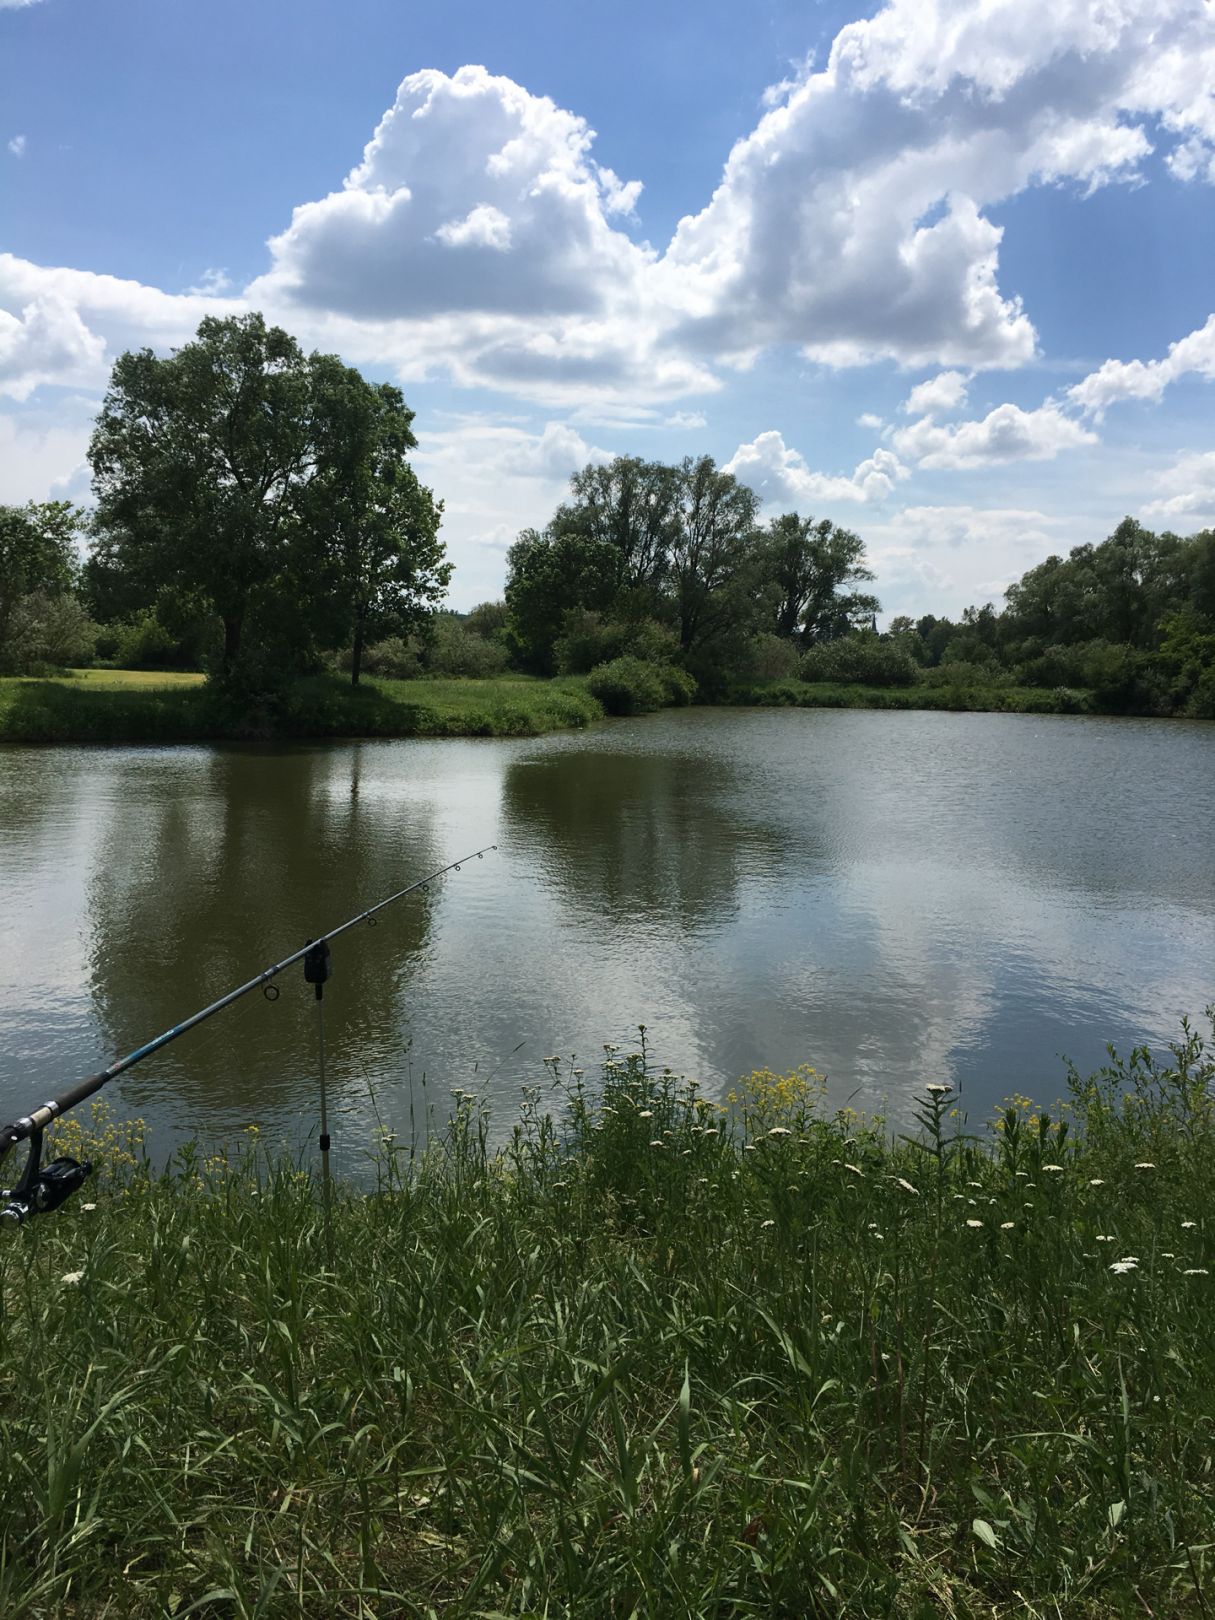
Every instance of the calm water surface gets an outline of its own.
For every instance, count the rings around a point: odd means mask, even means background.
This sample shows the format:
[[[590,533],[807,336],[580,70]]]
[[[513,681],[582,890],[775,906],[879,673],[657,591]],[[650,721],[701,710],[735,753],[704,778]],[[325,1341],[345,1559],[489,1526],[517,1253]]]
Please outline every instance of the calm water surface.
[[[0,750],[0,1113],[9,1118],[158,1032],[363,905],[478,845],[496,841],[500,851],[334,944],[335,974],[325,1001],[338,1163],[354,1167],[379,1120],[404,1132],[459,1085],[488,1091],[503,1129],[550,1053],[595,1064],[605,1041],[632,1049],[643,1021],[658,1060],[699,1077],[712,1095],[748,1068],[810,1062],[829,1075],[833,1100],[905,1116],[910,1091],[936,1078],[960,1085],[973,1119],[1015,1090],[1049,1102],[1063,1090],[1062,1053],[1095,1068],[1107,1042],[1163,1044],[1215,997],[1215,725],[1050,717],[702,709],[531,741],[366,742],[266,751],[214,747]],[[298,1143],[315,1129],[316,1008],[297,968],[274,1004],[254,995],[108,1088],[119,1111],[143,1115],[162,1149],[191,1131],[216,1138],[251,1122]]]

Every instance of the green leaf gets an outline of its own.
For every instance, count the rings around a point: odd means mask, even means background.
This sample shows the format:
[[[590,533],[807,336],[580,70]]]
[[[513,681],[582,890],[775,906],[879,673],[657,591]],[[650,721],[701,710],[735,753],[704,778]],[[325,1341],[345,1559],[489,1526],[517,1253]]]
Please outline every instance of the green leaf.
[[[972,1530],[976,1537],[986,1545],[993,1549],[998,1548],[998,1541],[995,1531],[989,1522],[980,1518],[974,1518],[972,1522]]]
[[[1120,1500],[1111,1504],[1108,1510],[1109,1521],[1112,1529],[1116,1529],[1124,1516],[1126,1508],[1126,1500]]]

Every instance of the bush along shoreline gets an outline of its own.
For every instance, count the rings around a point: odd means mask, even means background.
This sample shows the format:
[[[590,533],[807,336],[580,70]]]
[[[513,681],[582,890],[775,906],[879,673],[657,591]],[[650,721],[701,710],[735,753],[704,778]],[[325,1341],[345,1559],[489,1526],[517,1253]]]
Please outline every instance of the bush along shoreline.
[[[188,1149],[161,1175],[140,1154],[136,1129],[60,1123],[60,1149],[92,1152],[103,1168],[83,1196],[0,1244],[1,1610],[6,1616],[438,1616],[954,1617],[1209,1615],[1215,1579],[1215,1219],[1215,1049],[1188,1026],[1162,1062],[1140,1049],[1090,1078],[1069,1074],[1069,1102],[1053,1118],[1014,1098],[987,1131],[970,1131],[946,1085],[923,1088],[913,1136],[892,1137],[880,1121],[825,1109],[816,1073],[752,1073],[721,1108],[638,1052],[607,1049],[600,1080],[553,1058],[504,1147],[494,1149],[482,1102],[465,1092],[425,1149],[384,1136],[374,1156],[374,1193],[336,1192],[331,1271],[317,1181],[247,1135],[241,1148],[207,1159]]]

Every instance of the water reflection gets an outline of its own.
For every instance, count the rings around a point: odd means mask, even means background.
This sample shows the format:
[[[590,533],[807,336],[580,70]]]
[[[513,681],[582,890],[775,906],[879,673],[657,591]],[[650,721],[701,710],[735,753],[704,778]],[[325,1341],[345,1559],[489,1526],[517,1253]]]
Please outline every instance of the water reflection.
[[[513,761],[505,770],[502,801],[505,826],[520,858],[533,862],[576,915],[592,929],[606,924],[627,934],[674,930],[681,939],[723,927],[738,912],[740,885],[759,874],[775,872],[791,858],[791,843],[780,827],[741,813],[742,784],[729,757],[685,749],[624,751],[592,746],[551,752]]]
[[[402,806],[395,814],[360,801],[361,749],[348,751],[208,752],[183,771],[163,758],[150,758],[128,778],[128,792],[97,828],[95,861],[88,889],[90,988],[111,1049],[124,1052],[214,999],[318,932],[442,862],[432,804]],[[195,1117],[264,1119],[268,1111],[310,1107],[316,1059],[312,998],[297,967],[280,978],[281,998],[271,1005],[258,993],[143,1065],[123,1081],[125,1097],[137,1108],[170,1088],[180,1108]],[[396,1011],[411,962],[427,945],[430,901],[410,896],[383,917],[381,949],[370,929],[355,930],[334,945],[336,984],[326,1003],[331,1045],[374,1069],[400,1047]],[[358,991],[341,995],[342,980]]]
[[[11,750],[0,753],[0,1112],[16,1112],[135,1045],[370,901],[488,841],[502,848],[424,901],[411,900],[338,942],[326,1004],[338,1155],[366,1144],[376,1117],[403,1131],[456,1084],[488,1087],[503,1131],[547,1053],[577,1054],[592,1069],[602,1041],[628,1042],[644,1020],[658,1057],[722,1092],[746,1068],[813,1062],[832,1076],[832,1097],[906,1118],[911,1087],[939,1077],[963,1084],[977,1116],[1013,1089],[1053,1099],[1063,1080],[1060,1052],[1095,1068],[1108,1041],[1163,1043],[1215,996],[1215,873],[1208,820],[1215,783],[1215,726],[1046,718],[860,713],[688,711],[532,741],[377,742],[275,751],[224,749]],[[199,1128],[222,1134],[250,1118],[298,1141],[316,1126],[316,1008],[297,968],[273,1006],[256,995],[123,1078],[119,1106],[146,1114],[164,1138]]]

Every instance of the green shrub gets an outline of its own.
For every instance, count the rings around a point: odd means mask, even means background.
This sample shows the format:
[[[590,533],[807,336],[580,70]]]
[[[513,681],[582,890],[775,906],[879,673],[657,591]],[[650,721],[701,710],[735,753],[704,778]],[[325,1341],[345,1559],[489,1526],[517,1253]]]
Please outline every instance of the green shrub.
[[[40,591],[27,594],[18,600],[10,616],[2,654],[3,666],[17,673],[33,673],[86,664],[92,660],[98,629],[76,597],[67,594],[51,595]]]
[[[753,638],[748,651],[746,674],[750,679],[761,681],[781,681],[793,679],[797,676],[799,665],[799,656],[797,648],[791,640],[766,632]]]
[[[879,687],[908,687],[916,682],[918,670],[912,659],[896,646],[870,634],[861,634],[815,645],[803,654],[799,667],[800,679],[811,682],[856,683]]]
[[[589,690],[609,715],[624,716],[645,714],[659,709],[669,702],[667,684],[663,677],[663,667],[647,663],[639,659],[625,656],[617,658],[592,670],[587,681]]]

